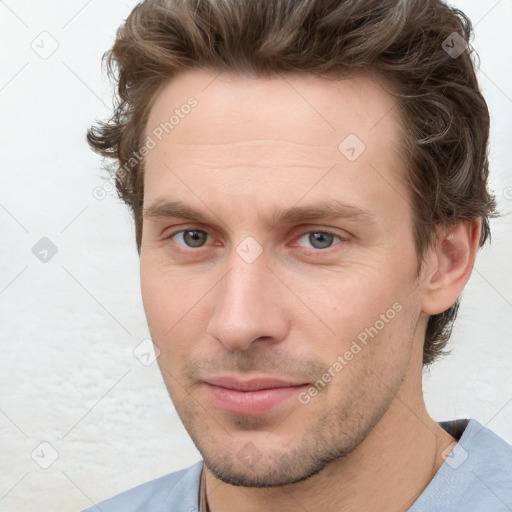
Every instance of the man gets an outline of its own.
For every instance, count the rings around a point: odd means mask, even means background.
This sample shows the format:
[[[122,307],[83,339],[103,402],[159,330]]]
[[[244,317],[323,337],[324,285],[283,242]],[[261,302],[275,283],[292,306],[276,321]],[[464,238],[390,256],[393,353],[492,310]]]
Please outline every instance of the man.
[[[478,249],[490,237],[489,219],[496,214],[494,197],[487,190],[489,116],[476,80],[468,44],[472,24],[463,14],[438,1],[274,0],[174,0],[138,4],[118,33],[108,64],[118,72],[119,103],[112,119],[89,130],[88,143],[102,155],[116,159],[116,189],[134,213],[144,307],[163,377],[178,414],[205,461],[154,480],[97,505],[106,511],[348,511],[512,511],[512,447],[473,418],[437,423],[427,413],[422,396],[422,369],[442,354],[457,311],[459,297],[470,276]]]

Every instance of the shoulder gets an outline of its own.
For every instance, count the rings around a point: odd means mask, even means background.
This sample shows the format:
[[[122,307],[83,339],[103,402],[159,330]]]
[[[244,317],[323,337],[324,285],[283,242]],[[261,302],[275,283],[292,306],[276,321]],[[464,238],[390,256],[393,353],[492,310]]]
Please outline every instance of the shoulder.
[[[158,478],[145,483],[123,492],[113,497],[93,505],[82,512],[119,512],[140,512],[149,510],[153,512],[173,510],[186,512],[197,511],[199,507],[199,487],[201,471],[203,466],[203,461],[199,461],[193,465],[183,469]]]
[[[410,510],[410,512],[424,512],[434,510],[438,512],[458,510],[471,510],[475,512],[510,512],[512,508],[512,446],[493,432],[474,419],[439,423],[455,437],[461,437],[435,476]]]

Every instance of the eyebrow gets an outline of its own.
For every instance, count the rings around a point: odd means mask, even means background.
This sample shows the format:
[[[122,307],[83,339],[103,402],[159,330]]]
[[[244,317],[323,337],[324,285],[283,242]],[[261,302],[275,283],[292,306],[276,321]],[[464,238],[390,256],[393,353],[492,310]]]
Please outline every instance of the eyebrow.
[[[371,224],[375,224],[376,220],[375,215],[368,210],[340,202],[332,199],[324,203],[310,206],[296,206],[289,208],[275,211],[272,217],[273,226],[282,223],[290,223],[323,219],[327,220],[346,219],[354,219]],[[202,212],[178,200],[171,201],[161,198],[155,200],[143,209],[143,218],[150,220],[155,220],[175,218],[185,219],[191,221],[206,223],[210,220],[208,216]]]

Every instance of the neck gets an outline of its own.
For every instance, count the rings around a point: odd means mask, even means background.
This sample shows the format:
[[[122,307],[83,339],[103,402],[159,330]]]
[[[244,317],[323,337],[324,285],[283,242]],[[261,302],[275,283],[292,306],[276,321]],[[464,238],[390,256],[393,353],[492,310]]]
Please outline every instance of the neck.
[[[274,488],[251,488],[234,486],[222,482],[205,467],[206,491],[210,512],[235,512],[243,509],[248,512],[264,512],[278,509],[283,512],[296,511],[298,507],[305,510],[312,510],[353,512],[363,510],[369,512],[386,510],[396,512],[408,510],[427,486],[444,461],[441,454],[455,439],[440,427],[427,413],[421,391],[421,368],[414,376],[408,375],[392,405],[367,437],[348,455],[332,462],[319,473],[302,482]]]

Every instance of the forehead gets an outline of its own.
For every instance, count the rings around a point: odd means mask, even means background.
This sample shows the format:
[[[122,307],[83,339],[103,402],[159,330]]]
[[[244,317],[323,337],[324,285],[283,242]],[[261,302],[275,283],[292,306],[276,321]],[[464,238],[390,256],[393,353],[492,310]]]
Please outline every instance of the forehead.
[[[316,181],[321,182],[312,193],[334,188],[350,190],[352,196],[360,194],[367,206],[373,201],[381,201],[383,189],[389,196],[389,202],[397,200],[396,194],[406,196],[397,182],[403,169],[400,159],[401,138],[399,117],[395,98],[385,90],[388,86],[367,74],[341,79],[327,79],[305,74],[290,74],[269,78],[242,77],[208,70],[191,70],[178,75],[162,87],[152,107],[146,128],[146,136],[155,139],[156,145],[146,157],[144,186],[146,198],[153,199],[165,195],[190,194],[190,189],[177,174],[187,177],[187,182],[201,188],[201,197],[210,197],[209,204],[215,204],[214,191],[236,196],[237,186],[247,188],[249,183],[262,198],[265,193],[271,199],[273,185],[281,190],[274,192],[275,204],[283,203],[282,186],[297,192],[288,199],[293,202]],[[322,179],[323,174],[334,166],[337,171]]]
[[[197,100],[197,107],[178,122],[183,126],[194,123],[194,137],[197,144],[212,144],[241,141],[267,134],[272,137],[301,143],[325,141],[330,148],[350,132],[364,139],[373,132],[385,137],[386,143],[393,143],[399,124],[395,99],[387,90],[390,86],[381,78],[364,73],[347,78],[322,78],[309,74],[286,74],[269,78],[240,76],[211,70],[194,69],[180,73],[162,86],[152,107],[147,126],[148,133],[161,123],[168,123],[171,115],[193,97]],[[163,134],[177,144],[190,142],[189,134],[177,124]],[[188,116],[192,121],[183,122]],[[240,129],[233,132],[235,126]]]

